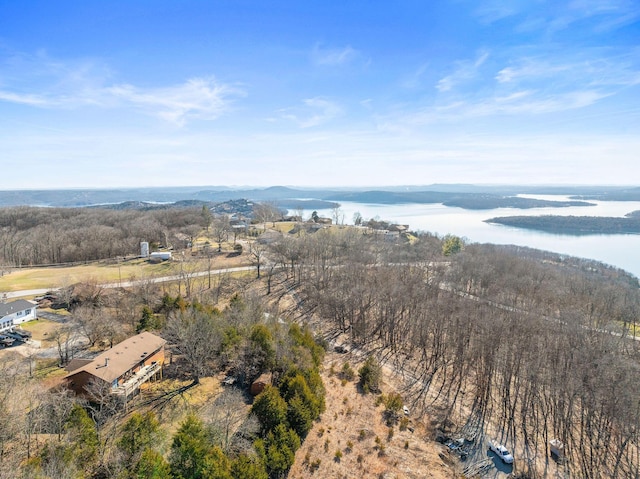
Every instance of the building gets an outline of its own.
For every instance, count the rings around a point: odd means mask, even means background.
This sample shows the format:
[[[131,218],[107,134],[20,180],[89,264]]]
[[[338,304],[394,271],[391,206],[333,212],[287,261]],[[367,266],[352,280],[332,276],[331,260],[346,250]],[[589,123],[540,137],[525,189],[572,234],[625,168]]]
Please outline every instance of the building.
[[[36,311],[37,307],[37,303],[25,300],[18,300],[7,303],[0,304],[0,333],[14,329],[18,325],[31,320],[37,319],[37,315]]]
[[[68,373],[64,378],[68,388],[79,394],[86,394],[88,386],[93,382],[110,388],[112,393],[121,395],[127,398],[135,394],[139,389],[141,384],[153,379],[161,379],[165,356],[165,347],[166,341],[160,337],[149,332],[143,332],[120,343],[91,360],[85,359],[73,359],[66,367]]]
[[[156,251],[149,254],[151,260],[157,260],[162,261],[169,260],[173,257],[171,251]]]

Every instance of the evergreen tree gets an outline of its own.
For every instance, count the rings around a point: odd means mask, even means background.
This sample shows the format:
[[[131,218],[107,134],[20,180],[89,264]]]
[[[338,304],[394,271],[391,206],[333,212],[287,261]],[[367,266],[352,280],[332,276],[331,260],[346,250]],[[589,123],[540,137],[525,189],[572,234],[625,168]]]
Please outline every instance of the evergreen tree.
[[[299,395],[296,395],[288,401],[287,419],[289,424],[294,431],[302,438],[306,437],[313,424],[314,417],[308,405]]]
[[[233,479],[231,475],[231,463],[220,447],[214,446],[204,459],[203,468],[203,479]]]
[[[277,477],[285,474],[294,462],[296,450],[300,447],[300,439],[296,433],[284,424],[280,424],[272,431],[270,431],[264,439],[258,439],[255,444],[256,450],[263,460],[270,475]]]
[[[67,436],[72,448],[75,462],[78,467],[85,470],[91,467],[97,459],[99,442],[95,423],[81,405],[75,404],[72,409],[66,426]]]
[[[142,453],[134,471],[133,477],[136,479],[171,479],[170,466],[161,454],[147,447]]]
[[[285,423],[287,419],[287,405],[284,399],[281,397],[278,389],[271,386],[267,386],[262,393],[257,396],[251,410],[256,416],[260,423],[263,433],[267,433],[279,425]]]
[[[154,443],[158,436],[160,429],[160,425],[154,413],[150,411],[143,415],[139,413],[134,413],[128,421],[124,425],[119,439],[117,443],[117,447],[124,455],[128,465],[133,464],[135,457]]]
[[[172,477],[175,479],[205,479],[204,473],[205,463],[205,459],[211,448],[206,436],[206,433],[202,423],[197,417],[190,415],[186,419],[173,437],[169,461]]]
[[[156,329],[156,320],[155,316],[153,312],[149,306],[145,305],[142,310],[142,314],[138,324],[136,328],[136,332],[139,333],[143,331],[148,330]]]
[[[369,356],[361,368],[359,369],[360,383],[365,393],[372,392],[380,392],[380,383],[382,375],[382,371],[381,367],[377,361],[373,356]]]
[[[231,474],[234,479],[269,479],[264,464],[257,458],[252,458],[242,453],[231,465]]]

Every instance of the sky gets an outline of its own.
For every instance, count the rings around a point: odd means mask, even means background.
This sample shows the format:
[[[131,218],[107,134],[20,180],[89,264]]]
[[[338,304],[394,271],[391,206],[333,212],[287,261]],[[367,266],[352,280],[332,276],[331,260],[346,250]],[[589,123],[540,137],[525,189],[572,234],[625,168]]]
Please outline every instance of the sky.
[[[261,1],[237,0],[120,0],[100,1],[0,0],[0,189],[224,185],[229,186],[360,186],[423,185],[435,183],[640,185],[640,6],[636,0],[348,0]]]

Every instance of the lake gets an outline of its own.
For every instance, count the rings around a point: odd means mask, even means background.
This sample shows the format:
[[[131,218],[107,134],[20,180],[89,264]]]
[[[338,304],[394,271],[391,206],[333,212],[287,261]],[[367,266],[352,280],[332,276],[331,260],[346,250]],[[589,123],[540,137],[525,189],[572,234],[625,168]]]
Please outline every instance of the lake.
[[[621,217],[632,211],[640,210],[640,202],[634,201],[623,202],[590,200],[595,206],[581,207],[517,209],[515,208],[499,208],[488,210],[468,210],[456,207],[448,207],[441,204],[403,204],[387,205],[350,202],[341,202],[340,212],[343,224],[352,224],[354,213],[359,212],[365,220],[372,218],[408,225],[415,231],[428,231],[439,235],[454,234],[474,243],[511,244],[530,247],[583,258],[593,259],[625,270],[640,278],[640,235],[592,235],[582,236],[560,235],[499,225],[487,224],[484,220],[499,216],[532,215],[602,216]],[[563,201],[569,199],[563,196],[549,195],[520,195],[525,197]],[[332,217],[333,210],[328,209],[317,210],[320,216]],[[305,217],[310,215],[311,211],[305,211]]]

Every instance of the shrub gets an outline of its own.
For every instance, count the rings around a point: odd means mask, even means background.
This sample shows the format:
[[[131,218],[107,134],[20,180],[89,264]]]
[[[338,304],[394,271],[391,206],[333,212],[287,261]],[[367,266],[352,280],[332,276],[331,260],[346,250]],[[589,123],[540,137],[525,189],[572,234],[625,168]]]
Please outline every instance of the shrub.
[[[355,376],[355,372],[349,363],[350,362],[345,362],[342,367],[341,374],[342,378],[347,380],[350,381],[354,380]]]
[[[400,421],[400,423],[399,427],[401,431],[405,431],[408,427],[409,423],[409,419],[407,417],[403,417]]]
[[[362,388],[365,393],[371,392],[376,393],[380,391],[380,383],[382,375],[382,368],[373,356],[369,356],[363,365],[359,370],[360,382]]]

